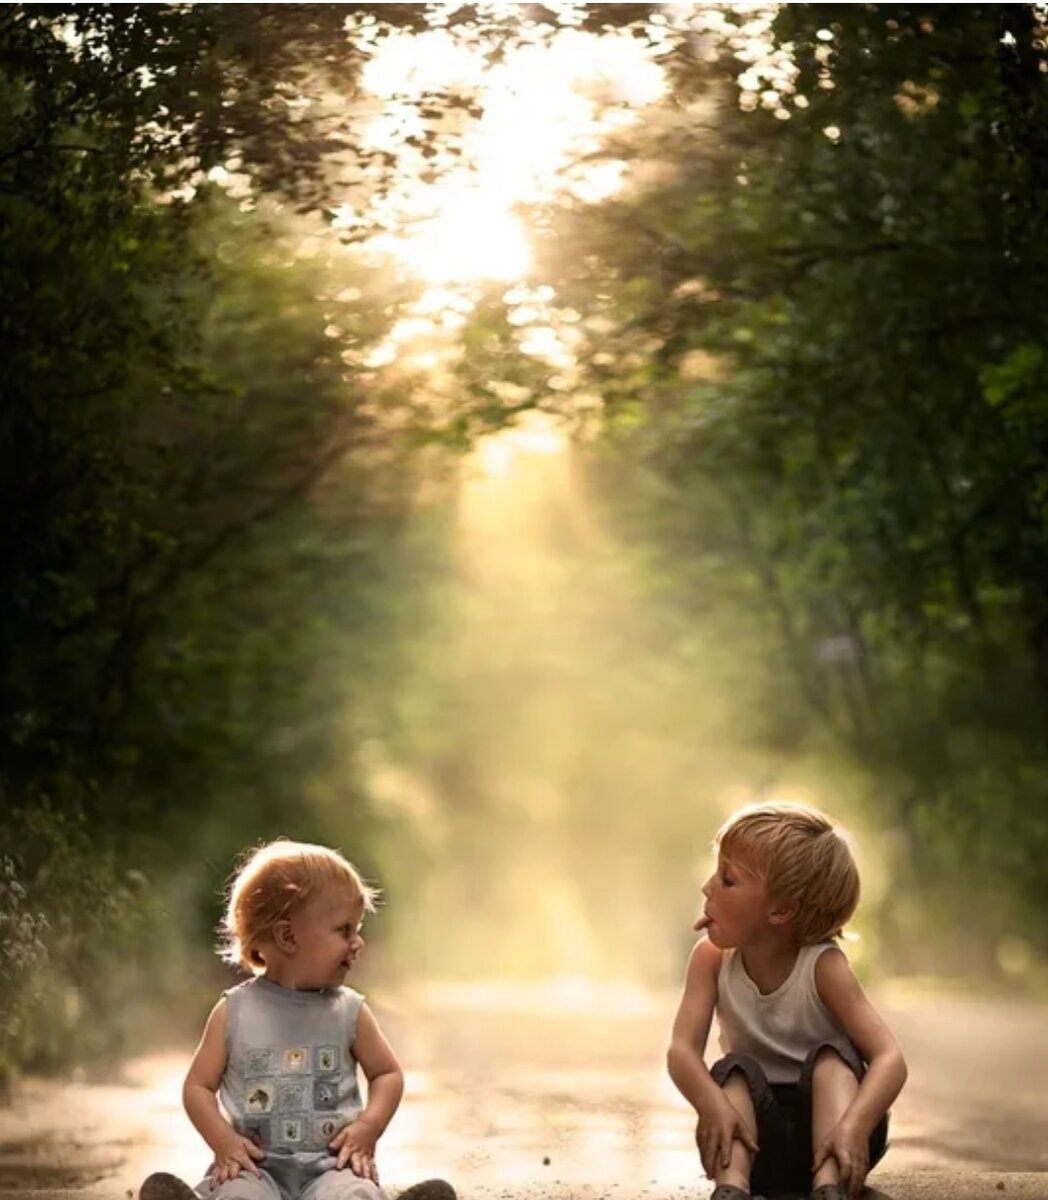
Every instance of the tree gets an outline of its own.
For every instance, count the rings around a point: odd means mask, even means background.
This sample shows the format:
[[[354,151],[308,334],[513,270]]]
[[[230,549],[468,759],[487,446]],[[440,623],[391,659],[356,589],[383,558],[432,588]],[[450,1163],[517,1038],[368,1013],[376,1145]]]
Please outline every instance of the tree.
[[[342,782],[325,804],[355,816],[366,846],[370,812],[339,736],[357,701],[381,708],[381,675],[363,650],[399,620],[399,607],[384,602],[405,557],[398,549],[415,479],[404,439],[391,434],[387,422],[402,423],[397,395],[368,376],[357,352],[389,327],[398,296],[351,263],[335,241],[312,265],[296,253],[301,235],[317,233],[318,219],[291,214],[319,151],[304,148],[317,134],[281,100],[294,57],[340,41],[345,12],[326,8],[292,32],[293,12],[230,15],[222,6],[22,6],[0,17],[0,282],[9,301],[0,319],[5,388],[0,437],[6,587],[0,606],[1,832],[12,870],[0,903],[0,919],[20,931],[4,961],[2,1073],[25,1061],[44,1065],[103,1048],[119,1033],[103,1016],[164,961],[148,954],[137,920],[159,917],[170,867],[221,795],[230,806],[249,797],[255,808],[211,830],[213,847],[245,841],[244,824],[270,831],[301,803],[303,828],[324,823],[316,793],[330,787],[336,755]],[[285,179],[285,197],[231,195],[207,179],[208,170],[237,152]],[[356,672],[340,678],[315,669],[353,648]],[[324,58],[300,72],[315,81],[334,63]],[[95,1042],[80,1036],[85,1020],[99,1034]]]
[[[635,536],[664,541],[670,587],[700,622],[717,602],[739,604],[778,629],[781,665],[807,709],[780,698],[760,730],[783,762],[815,745],[864,765],[878,821],[900,831],[912,897],[964,893],[972,869],[995,881],[1000,904],[983,906],[979,920],[991,959],[998,929],[1018,925],[1042,947],[1046,934],[1042,863],[1048,835],[1044,638],[1045,476],[1044,270],[1046,85],[1045,31],[1031,6],[789,6],[780,9],[760,55],[753,46],[763,36],[748,16],[712,13],[697,20],[671,56],[675,107],[654,112],[641,137],[608,150],[633,162],[634,185],[596,211],[571,206],[550,212],[545,275],[562,307],[582,314],[572,385],[548,388],[549,369],[514,358],[502,309],[488,310],[489,360],[469,364],[472,378],[527,378],[535,402],[572,411],[572,395],[599,396],[606,419],[604,443],[635,466],[606,467],[616,497],[639,495],[622,483],[646,463],[654,499],[627,520]]]

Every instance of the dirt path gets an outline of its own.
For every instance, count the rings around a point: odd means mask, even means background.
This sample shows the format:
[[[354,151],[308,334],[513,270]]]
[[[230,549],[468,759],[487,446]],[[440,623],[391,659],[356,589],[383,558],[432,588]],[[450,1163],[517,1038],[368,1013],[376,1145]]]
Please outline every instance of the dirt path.
[[[407,1098],[380,1150],[385,1182],[395,1188],[432,1173],[451,1178],[466,1196],[501,1200],[570,1195],[608,1200],[680,1197],[708,1190],[698,1175],[690,1114],[662,1071],[665,1034],[677,998],[671,994],[579,992],[574,998],[518,989],[436,990],[381,1007],[384,1024],[409,1068]],[[898,991],[881,996],[881,1004],[904,1044],[911,1066],[911,1079],[894,1112],[891,1150],[871,1182],[894,1199],[931,1197],[1048,1200],[1048,1011],[1034,1006],[958,999],[907,998]],[[203,1148],[181,1111],[179,1092],[187,1051],[134,1060],[115,1084],[26,1081],[11,1107],[0,1112],[0,1191],[9,1200],[124,1198],[151,1169],[173,1170],[196,1182],[207,1162]]]

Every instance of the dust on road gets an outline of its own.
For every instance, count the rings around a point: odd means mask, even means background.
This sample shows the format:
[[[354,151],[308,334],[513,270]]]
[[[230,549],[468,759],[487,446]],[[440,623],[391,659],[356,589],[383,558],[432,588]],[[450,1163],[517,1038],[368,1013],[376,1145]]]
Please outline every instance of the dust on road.
[[[379,1150],[384,1182],[396,1188],[431,1174],[449,1177],[466,1195],[513,1196],[669,1197],[705,1190],[693,1145],[693,1118],[665,1075],[662,1061],[677,994],[585,987],[566,997],[563,990],[497,986],[431,988],[374,1005],[408,1071],[406,1100]],[[1032,1173],[1048,1172],[1048,1011],[1033,1005],[918,994],[894,988],[877,998],[905,1047],[911,1078],[893,1113],[892,1143],[887,1160],[874,1176],[916,1196],[925,1182],[954,1173],[1015,1196],[1048,1196]],[[153,1169],[171,1170],[196,1183],[208,1162],[207,1152],[181,1111],[180,1090],[188,1049],[129,1061],[115,1082],[26,1081],[0,1116],[0,1190],[10,1200],[123,1198]]]

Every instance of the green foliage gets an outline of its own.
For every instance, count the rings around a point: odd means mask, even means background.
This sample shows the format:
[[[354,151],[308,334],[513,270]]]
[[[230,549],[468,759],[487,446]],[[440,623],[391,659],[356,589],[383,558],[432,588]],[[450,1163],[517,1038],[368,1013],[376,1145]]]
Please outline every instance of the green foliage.
[[[336,243],[307,260],[298,248],[324,226],[260,195],[244,204],[201,179],[197,170],[245,148],[296,143],[285,114],[269,119],[265,102],[318,29],[267,40],[295,14],[266,14],[253,35],[249,12],[231,20],[223,6],[21,7],[0,17],[0,283],[8,300],[0,319],[5,385],[0,440],[6,586],[0,605],[0,779],[6,804],[2,842],[12,873],[0,910],[9,940],[0,1070],[49,1066],[114,1050],[128,1033],[109,1018],[170,987],[181,962],[176,938],[166,954],[151,933],[182,855],[207,855],[218,881],[244,842],[282,831],[352,842],[365,864],[374,823],[355,763],[357,741],[383,710],[390,671],[376,649],[393,639],[403,609],[390,601],[408,557],[399,545],[418,479],[407,448],[403,399],[365,373],[361,352],[390,326],[399,296],[351,262]],[[251,104],[215,125],[246,70],[252,82]],[[315,17],[333,39],[346,15],[331,9]],[[271,165],[294,193],[300,178],[294,161]],[[231,48],[214,31],[239,22],[240,42]],[[262,130],[243,123],[253,104]]]
[[[5,859],[4,928],[14,933],[14,942],[6,944],[3,995],[0,1010],[0,1077],[8,1076],[27,1061],[38,1067],[53,1067],[112,1048],[113,1032],[106,1021],[80,1019],[85,1015],[99,1016],[121,1004],[145,963],[140,959],[142,919],[150,908],[146,879],[138,870],[122,870],[82,818],[73,817],[57,809],[46,795],[7,808],[0,829],[5,845],[17,847],[18,860]]]
[[[556,859],[590,928],[622,913],[634,943],[645,940],[639,894],[666,908],[683,902],[697,843],[679,830],[740,772],[757,789],[826,769],[892,838],[896,887],[881,899],[881,925],[895,965],[978,876],[989,893],[957,953],[989,965],[1002,929],[1046,949],[1048,818],[1048,369],[1045,306],[1048,167],[1045,31],[1034,6],[781,6],[762,63],[737,13],[676,39],[662,59],[673,89],[642,130],[608,149],[635,166],[628,189],[597,209],[571,201],[535,215],[558,310],[574,309],[577,365],[568,372],[523,353],[503,299],[487,296],[464,331],[457,387],[433,397],[364,365],[407,297],[405,286],[363,269],[318,214],[356,189],[385,194],[397,156],[363,152],[347,127],[356,71],[381,29],[422,27],[418,5],[19,5],[0,14],[0,342],[5,378],[0,445],[6,587],[0,599],[0,745],[2,817],[0,1072],[113,1050],[121,1033],[99,1015],[178,991],[182,939],[207,940],[231,857],[247,842],[281,832],[333,841],[401,897],[412,890],[435,912],[463,911],[461,940],[487,945],[488,962],[526,968],[496,936],[542,865]],[[571,480],[542,479],[546,504],[475,528],[472,564],[450,456],[539,407],[568,416],[586,448]],[[423,96],[412,149],[456,156],[477,95]],[[575,928],[562,893],[538,889],[551,937]],[[643,23],[651,6],[594,6],[584,22]],[[457,961],[419,927],[400,936],[421,961]],[[497,55],[538,36],[541,8],[509,30]],[[515,849],[499,879],[487,874],[493,840]],[[464,869],[455,881],[427,869],[453,853]],[[160,921],[180,934],[170,946],[150,934]],[[469,8],[454,20],[499,22]],[[576,487],[600,513],[572,505]],[[607,864],[622,886],[609,902]]]
[[[25,978],[48,953],[44,940],[48,929],[47,917],[41,912],[32,910],[27,903],[28,895],[26,887],[20,880],[20,871],[15,861],[5,855],[0,862],[3,877],[0,881],[0,975],[4,985],[4,995],[9,998],[22,996]],[[16,1038],[20,1030],[20,1019],[16,1012],[7,1011],[2,1014],[4,1036],[8,1039]]]
[[[900,888],[885,902],[917,918],[929,888],[957,902],[974,873],[1006,901],[974,917],[968,933],[991,951],[1004,925],[1048,949],[1042,866],[1048,837],[1048,546],[1045,342],[1048,98],[1044,21],[1033,6],[787,5],[778,10],[769,45],[756,62],[740,16],[727,12],[718,35],[681,40],[668,62],[681,108],[655,112],[636,141],[625,139],[610,152],[634,160],[635,185],[597,210],[563,204],[549,214],[544,278],[556,288],[557,304],[584,314],[575,386],[544,402],[572,414],[572,395],[597,393],[603,403],[608,503],[621,529],[663,550],[650,587],[708,629],[725,613],[776,636],[778,648],[767,667],[761,720],[739,734],[778,757],[768,787],[814,750],[861,766],[866,805],[877,824],[896,831]],[[472,374],[508,379],[509,329]],[[544,372],[532,364],[531,387],[541,396]]]

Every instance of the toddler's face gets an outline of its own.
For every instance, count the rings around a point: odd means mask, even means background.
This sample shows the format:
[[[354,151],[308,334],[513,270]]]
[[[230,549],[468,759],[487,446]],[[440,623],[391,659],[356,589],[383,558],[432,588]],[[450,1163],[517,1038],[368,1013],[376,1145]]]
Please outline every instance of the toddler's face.
[[[365,945],[360,930],[364,913],[364,898],[347,889],[334,886],[321,889],[296,910],[289,918],[296,945],[293,963],[296,986],[300,988],[330,988],[340,986]]]
[[[761,876],[742,863],[727,859],[720,854],[716,870],[702,887],[705,900],[703,913],[694,926],[696,930],[707,929],[710,940],[721,950],[750,945],[768,931],[771,906]]]

